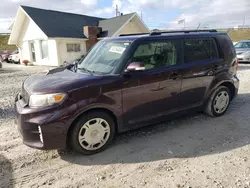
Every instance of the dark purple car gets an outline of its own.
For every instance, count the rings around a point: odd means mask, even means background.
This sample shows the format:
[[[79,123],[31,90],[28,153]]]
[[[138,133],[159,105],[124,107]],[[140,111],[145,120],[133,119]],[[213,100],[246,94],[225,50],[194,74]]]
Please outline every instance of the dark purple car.
[[[238,93],[239,80],[236,75],[237,67],[237,61],[234,46],[226,33],[219,33],[213,31],[192,31],[165,33],[154,33],[143,35],[125,36],[103,40],[94,46],[87,56],[78,63],[65,67],[61,67],[45,73],[34,75],[24,81],[21,92],[16,98],[17,123],[25,144],[31,147],[42,149],[57,149],[69,146],[75,150],[84,154],[93,154],[104,150],[112,141],[115,134],[161,121],[172,115],[185,110],[204,110],[208,115],[217,117],[223,115],[227,110],[231,101]]]

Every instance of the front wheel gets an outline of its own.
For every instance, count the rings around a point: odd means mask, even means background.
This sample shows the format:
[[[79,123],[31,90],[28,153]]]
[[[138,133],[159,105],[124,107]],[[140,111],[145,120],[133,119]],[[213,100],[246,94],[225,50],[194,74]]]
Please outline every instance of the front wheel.
[[[212,94],[210,97],[205,110],[206,114],[211,115],[209,116],[217,117],[221,116],[225,114],[230,104],[231,100],[231,94],[229,89],[228,88],[228,87],[223,86],[219,86]]]
[[[91,155],[102,151],[105,150],[112,141],[115,133],[115,125],[114,121],[112,117],[106,113],[102,112],[92,112],[82,116],[73,129],[70,136],[71,146],[75,151],[82,153],[86,155]]]

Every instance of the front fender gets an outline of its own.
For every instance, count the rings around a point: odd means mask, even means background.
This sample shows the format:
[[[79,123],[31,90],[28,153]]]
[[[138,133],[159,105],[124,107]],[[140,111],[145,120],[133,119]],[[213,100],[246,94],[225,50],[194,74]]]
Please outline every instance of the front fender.
[[[70,124],[74,123],[77,119],[79,117],[83,114],[89,111],[94,110],[102,110],[107,111],[111,113],[115,116],[116,120],[117,120],[118,126],[122,124],[122,110],[121,95],[116,92],[122,92],[120,91],[116,91],[115,95],[114,92],[112,95],[112,92],[107,94],[102,94],[96,98],[91,98],[79,101],[76,102],[76,109],[77,109],[70,119]]]

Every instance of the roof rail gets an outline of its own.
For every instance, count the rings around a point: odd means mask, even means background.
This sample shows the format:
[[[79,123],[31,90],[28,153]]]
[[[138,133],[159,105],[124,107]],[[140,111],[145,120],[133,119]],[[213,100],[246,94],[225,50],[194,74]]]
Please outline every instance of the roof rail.
[[[136,33],[134,34],[120,34],[119,37],[126,36],[140,35],[149,35],[151,33]]]
[[[158,32],[153,32],[149,35],[160,35],[166,33],[186,33],[197,32],[195,33],[202,32],[217,32],[217,30],[213,29],[211,30],[176,30],[172,31]]]

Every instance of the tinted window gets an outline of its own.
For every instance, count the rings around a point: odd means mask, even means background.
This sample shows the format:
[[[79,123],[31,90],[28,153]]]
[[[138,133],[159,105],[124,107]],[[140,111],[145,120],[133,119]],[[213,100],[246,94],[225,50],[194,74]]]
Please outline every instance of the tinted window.
[[[184,60],[186,63],[191,62],[205,60],[216,58],[218,58],[218,53],[216,49],[215,42],[211,39],[191,39],[187,40],[184,40]]]
[[[177,48],[178,42],[176,41],[162,41],[160,42],[149,42],[145,44],[141,44],[136,50],[132,58],[132,62],[143,62],[145,65],[145,69],[160,68],[158,67],[172,66],[177,64],[177,52],[178,46]]]

